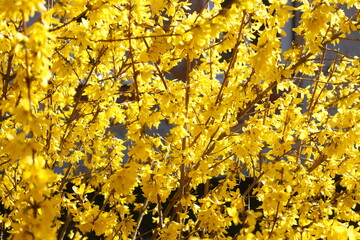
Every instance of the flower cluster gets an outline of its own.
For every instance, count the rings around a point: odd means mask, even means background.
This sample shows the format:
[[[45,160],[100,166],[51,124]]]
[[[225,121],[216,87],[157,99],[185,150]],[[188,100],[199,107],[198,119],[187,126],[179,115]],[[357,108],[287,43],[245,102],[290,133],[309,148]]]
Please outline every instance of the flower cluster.
[[[348,35],[360,31],[360,3],[355,0],[296,0],[294,6],[286,5],[287,1],[236,0],[227,8],[221,8],[221,0],[203,1],[205,5],[198,11],[191,11],[191,2],[181,0],[59,0],[51,7],[42,0],[0,0],[0,162],[1,235],[17,239],[140,239],[146,234],[154,239],[344,239],[360,239],[359,223],[360,150],[360,59],[338,49],[337,44],[354,40]],[[285,24],[294,20],[296,14],[300,19],[294,30],[295,39],[285,52],[281,44]],[[183,80],[173,72],[183,65]],[[141,231],[144,224],[154,224],[150,232]],[[244,189],[238,189],[249,178],[254,180]],[[223,178],[212,186],[211,181],[219,176]],[[252,205],[255,198],[259,206]],[[36,17],[35,23],[28,22]]]

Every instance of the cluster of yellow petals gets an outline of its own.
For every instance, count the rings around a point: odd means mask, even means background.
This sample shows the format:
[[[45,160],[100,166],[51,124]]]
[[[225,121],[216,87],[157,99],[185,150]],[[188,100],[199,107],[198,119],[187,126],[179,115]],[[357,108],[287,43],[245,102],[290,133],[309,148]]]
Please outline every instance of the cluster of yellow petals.
[[[13,239],[84,239],[94,237],[108,239],[138,239],[144,215],[152,213],[154,225],[153,239],[344,239],[360,239],[359,229],[360,179],[360,59],[336,47],[354,39],[347,37],[360,31],[360,3],[354,0],[297,0],[295,5],[289,6],[286,1],[272,1],[267,5],[260,0],[236,0],[226,9],[221,7],[222,0],[203,1],[206,5],[198,11],[191,11],[191,2],[176,0],[58,0],[53,6],[42,0],[0,0],[0,164],[1,236],[9,236]],[[293,30],[296,37],[289,49],[282,49],[281,40],[285,24],[294,20],[296,14],[301,19]],[[248,176],[254,180],[243,193],[237,188]],[[209,189],[209,180],[220,176],[224,178],[214,187]],[[174,73],[182,65],[184,79],[178,79]],[[250,204],[250,198],[256,198],[261,205],[255,209]],[[232,237],[228,230],[238,225],[238,232]],[[197,191],[204,187],[202,195]],[[101,203],[96,202],[101,195]]]

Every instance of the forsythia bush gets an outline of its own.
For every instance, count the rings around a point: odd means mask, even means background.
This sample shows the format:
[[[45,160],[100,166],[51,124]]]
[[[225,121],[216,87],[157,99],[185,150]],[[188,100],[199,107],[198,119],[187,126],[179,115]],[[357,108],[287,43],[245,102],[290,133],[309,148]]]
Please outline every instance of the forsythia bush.
[[[297,0],[297,8],[286,5],[287,1],[273,0],[267,6],[260,0],[238,0],[222,10],[220,0],[207,1],[199,12],[190,11],[190,2],[177,0],[59,0],[51,8],[40,0],[0,0],[0,49],[1,96],[0,123],[0,162],[1,236],[15,239],[143,239],[140,225],[153,224],[152,232],[146,235],[154,239],[360,239],[359,228],[360,215],[355,209],[360,203],[360,63],[359,59],[339,50],[337,44],[360,29],[360,3],[355,0]],[[295,12],[301,17],[294,31],[297,38],[286,52],[280,47],[285,23],[293,20]],[[180,62],[185,63],[185,80],[171,79],[171,72]],[[237,186],[247,178],[254,179],[245,191],[240,191]],[[216,186],[210,187],[210,179],[223,176]],[[249,198],[256,198],[261,207],[252,208]],[[29,19],[35,15],[39,16],[35,23],[29,25]],[[165,125],[169,126],[166,135],[158,131]],[[144,223],[144,216],[151,213],[152,221]],[[350,16],[343,12],[350,7],[355,14]],[[235,227],[238,231],[230,236],[229,229]],[[230,50],[230,59],[223,58]]]

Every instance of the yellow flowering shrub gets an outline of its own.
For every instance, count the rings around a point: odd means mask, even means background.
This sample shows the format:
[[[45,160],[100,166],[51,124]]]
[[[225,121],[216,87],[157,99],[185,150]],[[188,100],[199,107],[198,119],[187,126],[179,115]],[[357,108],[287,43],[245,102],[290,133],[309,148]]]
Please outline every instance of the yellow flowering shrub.
[[[53,6],[42,0],[0,0],[0,96],[0,163],[1,235],[13,239],[141,239],[146,235],[158,239],[359,239],[360,170],[360,59],[338,49],[338,43],[360,40],[347,37],[360,31],[360,3],[354,0],[296,0],[296,7],[288,6],[286,1],[271,0],[267,5],[260,0],[236,0],[227,8],[221,8],[221,0],[204,1],[204,7],[198,11],[191,11],[191,2],[179,0],[58,0]],[[294,20],[294,13],[301,17],[293,31],[296,37],[289,49],[282,49],[281,40],[285,24]],[[179,79],[172,73],[182,65],[185,79]],[[253,179],[244,190],[238,188],[247,179]],[[141,227],[147,224],[153,226],[146,234]],[[211,187],[211,181],[220,176],[221,180]],[[345,14],[346,8],[352,8],[353,15]],[[223,55],[230,52],[232,57],[225,59]],[[35,23],[28,22],[36,17]]]

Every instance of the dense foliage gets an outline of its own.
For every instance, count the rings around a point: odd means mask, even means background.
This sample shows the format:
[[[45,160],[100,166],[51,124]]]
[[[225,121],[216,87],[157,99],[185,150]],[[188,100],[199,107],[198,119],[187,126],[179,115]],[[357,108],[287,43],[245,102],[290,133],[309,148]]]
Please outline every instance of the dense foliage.
[[[0,163],[1,235],[16,239],[141,239],[140,230],[145,215],[151,213],[153,217],[152,239],[183,239],[194,238],[237,239],[359,239],[359,213],[354,210],[360,202],[360,145],[360,68],[359,59],[339,50],[337,46],[341,41],[352,41],[346,35],[360,30],[360,3],[356,0],[297,0],[297,8],[286,5],[287,1],[271,1],[267,6],[260,0],[237,0],[228,8],[221,8],[221,0],[207,1],[200,11],[189,11],[190,2],[177,0],[60,0],[51,8],[39,0],[0,0],[0,92],[1,96],[0,123]],[[300,19],[294,30],[297,38],[285,52],[281,45],[284,25],[293,20],[295,11]],[[172,79],[171,70],[184,62],[185,79]],[[245,191],[240,191],[237,186],[248,177],[254,180]],[[257,209],[250,206],[249,198],[256,198],[260,205]],[[36,12],[40,16],[34,24],[25,24]],[[210,178],[223,177],[215,187],[210,186]],[[228,228],[238,226],[238,232],[229,237]],[[352,8],[354,15],[344,14],[347,8]],[[160,131],[166,125],[169,129],[166,134]]]

